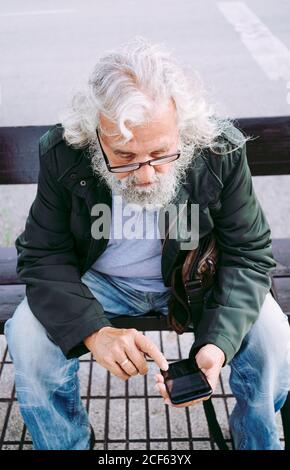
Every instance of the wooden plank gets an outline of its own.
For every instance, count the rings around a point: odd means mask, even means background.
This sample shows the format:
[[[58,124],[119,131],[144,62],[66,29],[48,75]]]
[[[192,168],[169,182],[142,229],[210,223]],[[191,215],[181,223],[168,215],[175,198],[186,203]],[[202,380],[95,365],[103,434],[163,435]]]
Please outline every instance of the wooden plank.
[[[286,239],[273,239],[272,242],[273,255],[277,264],[274,274],[275,277],[282,276],[280,277],[290,276],[290,239],[284,238]],[[289,288],[290,290],[290,285]]]
[[[282,116],[280,117],[269,117],[239,118],[234,121],[237,126],[246,134],[257,138],[253,141],[247,142],[247,156],[251,171],[253,176],[272,175],[290,174],[290,116]]]
[[[283,117],[251,118],[238,118],[233,121],[239,128],[247,134],[257,138],[247,144],[247,155],[252,174],[253,176],[260,175],[267,175],[290,174],[290,116],[281,116]],[[28,126],[26,127],[4,127],[0,128],[0,184],[14,184],[37,183],[38,173],[38,144],[40,136],[44,134],[51,126]]]
[[[113,326],[121,328],[135,328],[141,331],[145,330],[149,331],[160,330],[169,330],[167,322],[167,317],[153,311],[144,316],[133,317],[131,316],[123,316],[111,320],[113,325]],[[25,285],[10,285],[0,286],[0,334],[3,334],[4,323],[10,318],[25,295]]]
[[[0,334],[3,334],[4,324],[7,320],[7,319],[11,317],[14,312],[16,308],[25,296],[25,285],[19,285],[15,286],[0,286]]]
[[[25,126],[21,127],[4,127],[0,128],[0,184],[21,184],[36,183],[38,178],[39,165],[38,164],[38,150],[39,138],[52,126]]]
[[[12,247],[6,248],[0,246],[0,285],[11,284],[18,284],[22,283],[17,279],[16,267],[17,259],[17,252],[16,248]]]
[[[275,278],[274,281],[278,296],[279,304],[284,313],[290,316],[290,277],[278,277],[280,278]]]
[[[20,284],[21,282],[17,279],[16,268],[16,261],[17,253],[16,248],[12,247],[10,248],[6,248],[0,247],[0,285],[11,284]],[[280,277],[290,276],[290,239],[273,239],[272,241],[273,253],[274,257],[277,262],[277,267],[274,272],[274,277],[282,276]]]
[[[113,326],[120,328],[135,328],[141,331],[168,330],[170,329],[167,322],[167,317],[152,311],[144,316],[121,316],[113,320],[112,321]],[[25,295],[25,285],[21,284],[22,285],[6,285],[0,286],[0,334],[2,334],[5,321],[11,316]],[[275,278],[275,284],[278,294],[279,304],[284,312],[285,313],[290,316],[290,278]],[[187,331],[192,331],[191,329],[187,329]]]

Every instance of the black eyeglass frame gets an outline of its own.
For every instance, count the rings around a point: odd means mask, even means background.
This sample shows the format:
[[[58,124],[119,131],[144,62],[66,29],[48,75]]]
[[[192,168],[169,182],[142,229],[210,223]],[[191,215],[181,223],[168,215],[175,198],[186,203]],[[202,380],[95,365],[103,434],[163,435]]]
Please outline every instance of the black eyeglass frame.
[[[139,169],[141,167],[147,164],[154,167],[155,166],[159,166],[154,162],[158,161],[161,161],[169,157],[171,157],[176,156],[176,157],[172,162],[177,160],[180,156],[181,154],[180,150],[175,153],[170,155],[166,155],[161,157],[157,157],[153,160],[148,160],[144,162],[129,163],[125,165],[115,166],[111,166],[102,146],[99,136],[97,127],[96,129],[96,133],[99,145],[104,159],[108,170],[109,171],[113,173],[121,173],[117,171],[113,171],[116,170],[127,167],[131,165],[135,165],[138,167],[137,168],[130,170],[126,170],[125,172],[135,171]]]

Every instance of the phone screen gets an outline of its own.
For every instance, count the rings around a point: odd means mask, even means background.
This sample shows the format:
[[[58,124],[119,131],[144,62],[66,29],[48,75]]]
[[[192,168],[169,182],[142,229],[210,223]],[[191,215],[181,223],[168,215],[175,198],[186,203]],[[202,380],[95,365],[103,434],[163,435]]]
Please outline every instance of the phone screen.
[[[178,404],[186,402],[211,395],[212,391],[211,387],[207,380],[205,375],[198,367],[193,359],[186,359],[169,364],[169,368],[166,372],[161,370],[167,391],[173,404]]]

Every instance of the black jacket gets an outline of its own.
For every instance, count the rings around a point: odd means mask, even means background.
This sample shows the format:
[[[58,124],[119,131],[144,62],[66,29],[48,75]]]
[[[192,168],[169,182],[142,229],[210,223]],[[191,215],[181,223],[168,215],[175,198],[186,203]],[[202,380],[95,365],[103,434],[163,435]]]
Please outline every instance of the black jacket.
[[[68,359],[87,352],[82,339],[102,327],[111,325],[105,314],[102,306],[81,280],[81,276],[89,269],[106,247],[108,240],[95,240],[91,234],[91,225],[97,218],[91,214],[91,209],[95,203],[106,203],[111,207],[112,199],[111,192],[106,185],[93,174],[86,150],[75,150],[68,146],[62,138],[63,128],[57,124],[40,139],[40,167],[37,194],[29,212],[25,228],[15,243],[18,253],[17,270],[20,280],[27,285],[26,292],[29,305],[33,313],[43,325],[51,339],[58,344]],[[238,150],[233,150],[242,134],[235,128],[223,135],[219,145],[223,151],[221,156],[205,150],[196,158],[188,172],[186,181],[179,189],[175,203],[199,204],[199,236],[201,237],[214,229],[222,254],[220,266],[212,294],[204,305],[202,317],[195,336],[194,350],[208,343],[216,344],[224,351],[227,363],[238,350],[244,337],[257,317],[265,297],[271,286],[270,272],[276,265],[272,255],[270,231],[267,221],[253,190],[251,176],[247,162],[245,146]],[[165,285],[170,286],[172,270],[180,256],[180,245],[183,240],[182,227],[189,216],[185,213],[185,219],[179,221],[177,239],[162,239],[162,274]]]

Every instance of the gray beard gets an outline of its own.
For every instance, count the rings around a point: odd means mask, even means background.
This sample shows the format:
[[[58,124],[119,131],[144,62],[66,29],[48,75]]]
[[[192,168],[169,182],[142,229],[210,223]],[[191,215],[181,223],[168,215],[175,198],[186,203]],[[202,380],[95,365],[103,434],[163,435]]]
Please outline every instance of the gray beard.
[[[193,146],[184,146],[181,150],[181,155],[179,159],[172,163],[168,173],[161,173],[155,172],[154,184],[150,187],[142,189],[135,186],[138,182],[136,177],[133,172],[126,177],[118,180],[114,174],[108,171],[103,157],[100,150],[97,146],[91,146],[89,152],[89,156],[92,169],[95,176],[102,179],[115,195],[119,195],[128,203],[132,203],[137,204],[144,208],[153,209],[163,207],[169,204],[175,197],[180,185],[185,180],[186,171],[193,161],[194,150]]]

